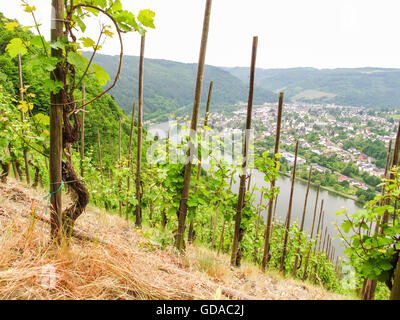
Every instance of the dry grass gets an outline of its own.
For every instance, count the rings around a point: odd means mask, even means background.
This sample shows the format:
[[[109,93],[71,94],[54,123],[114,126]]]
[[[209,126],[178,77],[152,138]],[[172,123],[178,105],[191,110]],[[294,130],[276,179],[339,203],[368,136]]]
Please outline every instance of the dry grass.
[[[173,249],[159,250],[153,242],[146,238],[120,218],[97,209],[91,208],[77,221],[76,228],[82,232],[101,240],[101,242],[85,241],[73,239],[70,248],[55,248],[49,244],[49,226],[31,215],[33,211],[38,216],[43,216],[46,204],[43,198],[46,192],[34,191],[11,179],[9,184],[0,186],[0,299],[185,299],[214,299],[218,288],[222,289],[222,299],[343,299],[324,290],[291,280],[286,280],[275,274],[263,275],[255,266],[247,264],[238,269],[230,269],[228,256],[219,256],[207,249],[190,246],[185,256],[178,255]],[[55,272],[55,287],[49,289],[44,285],[48,283],[48,270],[53,268]]]

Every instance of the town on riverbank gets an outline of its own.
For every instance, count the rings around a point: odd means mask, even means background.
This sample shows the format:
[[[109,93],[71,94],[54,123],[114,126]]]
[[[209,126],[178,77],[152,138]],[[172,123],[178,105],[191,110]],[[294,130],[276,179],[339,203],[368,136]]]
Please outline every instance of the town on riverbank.
[[[299,140],[299,153],[297,174],[298,178],[307,179],[307,168],[311,163],[313,167],[312,183],[320,183],[322,187],[362,202],[372,199],[380,190],[380,180],[384,175],[384,170],[389,142],[395,138],[396,130],[396,121],[399,115],[397,110],[373,110],[362,107],[342,106],[331,104],[316,104],[293,102],[284,105],[281,134],[281,169],[283,173],[288,172],[294,161],[295,141]],[[273,150],[277,111],[276,105],[272,103],[267,103],[254,107],[254,144],[256,153],[269,152]],[[210,114],[210,126],[226,134],[233,133],[244,126],[243,120],[246,108],[244,103],[240,103],[236,111],[219,112]]]

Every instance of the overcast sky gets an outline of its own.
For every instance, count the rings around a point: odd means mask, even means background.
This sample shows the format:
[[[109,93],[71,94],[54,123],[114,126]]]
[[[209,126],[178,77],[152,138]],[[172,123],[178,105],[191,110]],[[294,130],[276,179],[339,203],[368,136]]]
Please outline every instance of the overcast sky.
[[[312,67],[321,68],[354,67],[393,67],[400,68],[400,43],[399,39],[400,27],[400,0],[394,0],[269,0],[214,0],[213,4],[206,63],[219,66],[248,66],[250,62],[252,36],[257,35],[259,39],[257,66],[264,68]],[[135,13],[142,9],[151,9],[156,12],[155,23],[157,29],[149,31],[146,37],[146,57],[172,60],[184,62],[197,62],[199,51],[205,0],[122,0],[124,7]],[[0,0],[0,11],[10,18],[16,18],[24,25],[33,25],[31,17],[21,9],[19,0]],[[27,0],[38,8],[37,15],[44,31],[49,30],[50,0]],[[124,37],[126,55],[139,55],[140,37],[135,33]],[[116,55],[120,53],[118,43],[110,41],[105,46],[101,53]],[[96,38],[99,22],[94,20],[87,32],[91,37]],[[48,36],[49,32],[43,32]]]

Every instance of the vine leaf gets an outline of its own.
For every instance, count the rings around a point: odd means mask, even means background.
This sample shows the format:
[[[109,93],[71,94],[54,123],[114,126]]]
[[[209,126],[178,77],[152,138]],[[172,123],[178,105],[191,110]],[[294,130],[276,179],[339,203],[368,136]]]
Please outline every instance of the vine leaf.
[[[73,20],[77,23],[82,32],[84,33],[86,29],[86,25],[81,18],[77,16],[73,16]]]
[[[101,66],[94,64],[91,67],[91,69],[97,80],[100,85],[103,86],[107,84],[108,83],[106,82],[111,80],[109,74],[105,72],[105,71]]]
[[[55,81],[50,79],[46,79],[48,80],[43,81],[43,85],[44,89],[48,91],[48,92],[52,92],[55,94],[57,94],[60,90],[64,88],[64,84],[63,83],[59,81]]]
[[[75,52],[70,52],[68,53],[67,62],[74,66],[78,69],[85,69],[88,64],[89,63],[87,59],[81,55]]]
[[[34,116],[34,117],[36,121],[44,125],[48,125],[50,124],[50,120],[49,116],[42,113],[39,113]]]
[[[83,37],[83,38],[78,39],[82,41],[82,45],[86,48],[89,48],[94,46],[95,45],[95,41],[92,39],[87,37]]]
[[[13,39],[12,39],[8,45],[7,44],[6,50],[10,56],[12,58],[16,57],[19,53],[22,57],[24,55],[28,52],[21,38],[15,38]]]
[[[352,226],[352,222],[349,220],[345,221],[343,224],[342,222],[341,228],[345,231],[343,232],[348,233],[350,230]]]
[[[112,10],[115,12],[121,11],[122,9],[122,2],[121,4],[120,0],[116,0],[112,6]]]
[[[10,31],[14,31],[19,25],[19,23],[17,22],[10,22],[5,24],[5,28]]]
[[[152,11],[148,9],[145,9],[140,11],[137,18],[139,22],[140,22],[146,27],[155,28],[154,21],[155,13]]]
[[[38,36],[40,35],[33,37],[30,42],[33,45],[38,48],[42,48],[43,47],[43,43],[44,43],[48,44],[47,43],[44,38],[43,36]]]

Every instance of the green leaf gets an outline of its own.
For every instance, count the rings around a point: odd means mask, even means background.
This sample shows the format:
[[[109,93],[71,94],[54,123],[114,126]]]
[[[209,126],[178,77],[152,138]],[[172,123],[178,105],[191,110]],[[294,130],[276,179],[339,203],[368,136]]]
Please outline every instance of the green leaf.
[[[347,212],[347,209],[343,209],[345,210],[341,210],[337,212],[336,211],[336,216],[338,216]]]
[[[21,29],[24,31],[25,31],[29,30],[35,26],[26,26]]]
[[[42,55],[35,55],[28,63],[28,67],[32,72],[36,73],[40,73],[44,71],[49,72],[53,71],[56,67],[58,62],[59,62],[59,58],[55,57],[49,57]]]
[[[36,121],[44,125],[48,125],[50,124],[50,120],[49,116],[41,113],[39,113],[34,116],[34,117]]]
[[[119,26],[123,31],[128,32],[133,30],[134,29],[139,32],[144,34],[144,32],[143,28],[139,27],[139,26],[136,21],[135,16],[133,13],[126,10],[123,10],[114,15],[114,19],[117,21]]]
[[[89,62],[86,58],[79,54],[75,52],[70,52],[68,53],[67,62],[74,66],[78,69],[82,70],[86,68]]]
[[[142,23],[145,27],[155,28],[154,21],[155,13],[152,11],[148,9],[145,9],[140,11],[138,17],[137,16],[138,21]]]
[[[66,45],[67,47],[68,41],[68,40],[64,38],[58,38],[57,41],[54,41],[50,43],[51,48],[56,49],[65,49]]]
[[[86,29],[86,25],[81,18],[77,16],[73,16],[73,20],[77,23],[83,33],[84,33]]]
[[[45,44],[47,42],[45,41],[43,36],[36,36],[31,39],[30,43],[36,47],[41,48],[43,48],[43,44],[42,40],[43,40]]]
[[[115,0],[113,6],[112,4],[112,9],[114,12],[121,11],[122,9],[122,2],[121,4],[120,0]]]
[[[108,0],[96,0],[95,3],[97,5],[101,7],[102,8],[106,8],[108,4],[107,1]]]
[[[83,38],[78,39],[82,41],[82,45],[87,48],[93,47],[95,45],[95,41],[92,39],[87,37],[83,37]]]
[[[91,67],[91,69],[97,80],[100,85],[103,86],[107,84],[107,81],[111,81],[109,74],[105,72],[105,71],[101,66],[94,64]]]
[[[44,89],[55,94],[56,94],[64,87],[63,83],[59,81],[55,81],[50,79],[46,79],[48,80],[43,81],[43,85]]]
[[[32,13],[32,12],[36,11],[36,7],[34,6],[30,6],[26,4],[24,5],[25,7],[24,11],[28,13]]]
[[[343,232],[348,233],[350,230],[352,226],[352,222],[349,220],[345,221],[343,224],[342,222],[341,228],[345,231]]]
[[[10,22],[5,24],[5,28],[10,31],[14,31],[19,25],[19,23],[17,22]]]
[[[23,42],[22,39],[18,38],[13,38],[15,39],[12,39],[8,45],[7,44],[6,50],[10,56],[12,58],[16,57],[20,52],[21,56],[25,55],[28,51]]]

